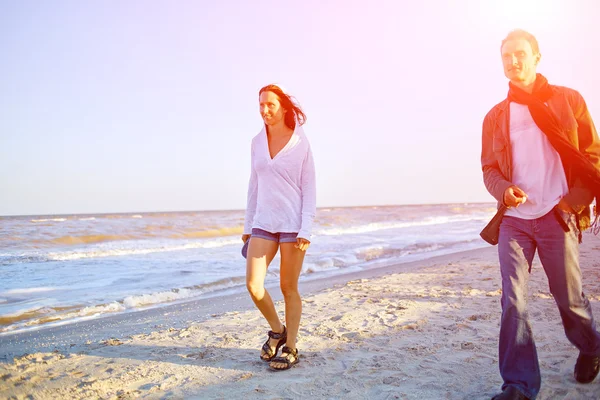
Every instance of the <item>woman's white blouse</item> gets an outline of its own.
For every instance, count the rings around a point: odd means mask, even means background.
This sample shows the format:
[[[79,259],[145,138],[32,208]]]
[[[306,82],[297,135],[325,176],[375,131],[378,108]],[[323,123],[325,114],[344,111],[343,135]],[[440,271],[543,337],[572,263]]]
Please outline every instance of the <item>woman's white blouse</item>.
[[[251,174],[249,183],[244,231],[245,234],[250,234],[253,227],[273,233],[288,232],[298,232],[298,237],[310,239],[314,217],[316,212],[316,189],[314,161],[309,143],[301,127],[297,126],[286,146],[272,159],[269,152],[267,136],[265,128],[253,138],[251,148]]]

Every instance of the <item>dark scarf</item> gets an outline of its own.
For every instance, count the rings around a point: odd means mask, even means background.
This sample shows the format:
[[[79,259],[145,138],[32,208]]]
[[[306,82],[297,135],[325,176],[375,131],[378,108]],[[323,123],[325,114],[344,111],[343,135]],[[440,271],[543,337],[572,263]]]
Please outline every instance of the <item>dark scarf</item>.
[[[600,204],[600,172],[567,138],[563,128],[556,117],[545,103],[546,103],[553,93],[552,87],[548,83],[547,79],[542,75],[538,73],[534,85],[533,92],[530,94],[510,83],[507,99],[517,103],[527,105],[530,112],[535,123],[546,136],[553,147],[559,153],[564,168],[573,170],[576,176],[580,177],[587,188],[591,190],[597,200],[595,204]]]

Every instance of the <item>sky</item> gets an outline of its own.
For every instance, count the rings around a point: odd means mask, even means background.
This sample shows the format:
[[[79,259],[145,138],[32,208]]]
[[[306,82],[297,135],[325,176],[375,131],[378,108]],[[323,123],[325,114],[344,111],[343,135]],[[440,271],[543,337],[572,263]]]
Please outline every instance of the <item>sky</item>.
[[[258,105],[258,89],[269,83],[278,83],[298,99],[308,118],[304,128],[312,147],[317,173],[317,203],[318,207],[483,202],[494,202],[483,185],[480,163],[481,125],[486,112],[505,98],[508,88],[500,57],[500,42],[514,27],[531,31],[539,41],[542,58],[539,70],[553,83],[575,88],[583,94],[593,118],[600,121],[600,39],[600,3],[596,0],[465,0],[381,1],[329,0],[115,1],[61,1],[44,2],[0,0],[0,215],[24,215],[244,209],[250,170],[250,141],[262,128]]]

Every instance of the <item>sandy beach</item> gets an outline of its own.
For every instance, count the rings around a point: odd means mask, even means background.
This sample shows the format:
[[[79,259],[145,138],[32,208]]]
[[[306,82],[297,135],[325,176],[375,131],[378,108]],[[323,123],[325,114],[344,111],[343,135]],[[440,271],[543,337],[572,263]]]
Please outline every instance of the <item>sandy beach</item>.
[[[273,399],[335,398],[356,399],[486,399],[498,392],[502,382],[498,372],[497,350],[500,314],[500,277],[495,246],[302,284],[304,309],[298,346],[302,361],[290,371],[272,372],[259,358],[259,350],[266,337],[267,324],[245,295],[235,295],[101,319],[80,324],[0,337],[0,397],[12,399],[209,399],[216,398]],[[600,380],[588,385],[576,384],[572,370],[579,352],[567,340],[541,266],[536,258],[531,277],[529,310],[539,354],[543,383],[538,399],[600,399]],[[600,238],[586,232],[581,250],[581,264],[584,277],[584,289],[592,304],[597,319],[600,314]],[[284,313],[279,290],[274,288],[278,311]]]

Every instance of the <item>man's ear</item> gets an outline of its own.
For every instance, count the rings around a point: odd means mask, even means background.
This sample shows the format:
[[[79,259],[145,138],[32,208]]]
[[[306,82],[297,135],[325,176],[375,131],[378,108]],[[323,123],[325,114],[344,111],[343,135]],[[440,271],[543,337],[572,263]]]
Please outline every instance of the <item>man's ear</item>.
[[[535,62],[536,66],[538,65],[541,59],[541,53],[537,53],[535,56]]]

